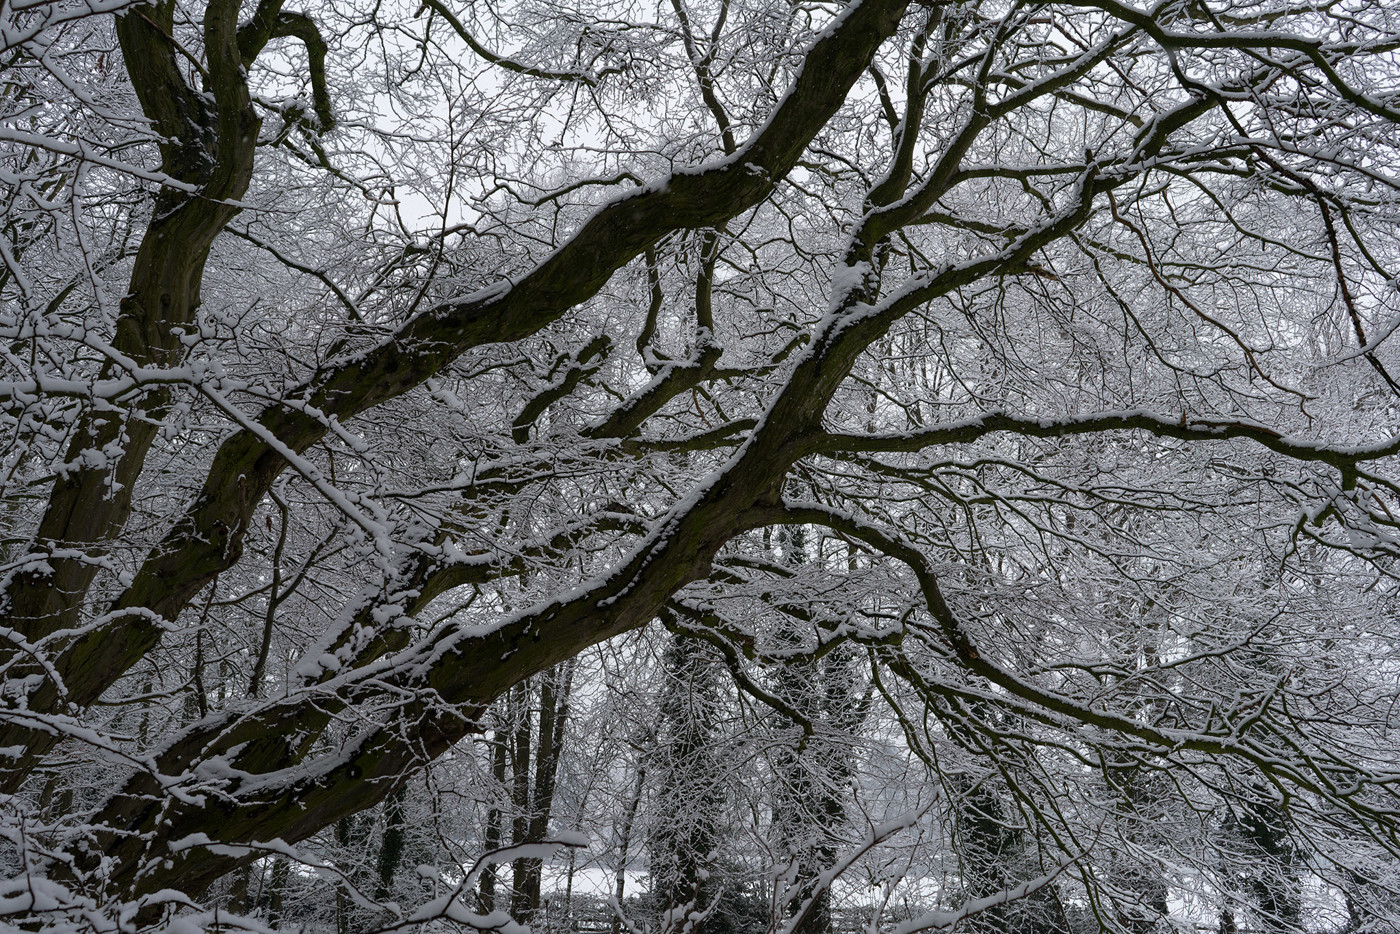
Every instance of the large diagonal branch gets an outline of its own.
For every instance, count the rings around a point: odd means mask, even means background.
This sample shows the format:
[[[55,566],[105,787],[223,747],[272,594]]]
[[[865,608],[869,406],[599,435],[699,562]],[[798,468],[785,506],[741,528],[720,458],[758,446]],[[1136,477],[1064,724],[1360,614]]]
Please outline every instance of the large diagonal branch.
[[[347,419],[398,396],[427,380],[473,346],[527,338],[596,293],[615,273],[663,235],[676,229],[713,227],[760,203],[796,162],[808,142],[837,111],[883,41],[896,30],[908,0],[862,0],[847,7],[813,44],[793,85],[762,128],[733,155],[681,171],[601,208],[578,232],[528,274],[418,314],[380,345],[337,361],[287,398],[306,401],[271,408],[221,446],[193,506],[149,556],[114,608],[139,610],[82,637],[57,660],[69,704],[89,705],[157,643],[160,631],[151,613],[172,620],[213,577],[237,563],[252,513],[290,459],[325,436],[330,419]],[[27,698],[31,710],[53,710],[61,700],[58,686],[48,679]],[[0,732],[35,749],[47,748],[53,739],[22,728]]]
[[[492,583],[524,572],[531,562],[561,556],[587,535],[618,530],[641,536],[648,531],[642,520],[631,514],[604,511],[551,536],[548,541],[517,548],[508,558],[492,553],[465,554],[442,548],[446,537],[440,532],[427,548],[411,550],[397,558],[393,574],[352,601],[338,624],[305,651],[295,670],[302,683],[295,694],[248,707],[227,709],[195,723],[157,752],[145,769],[138,771],[104,808],[105,826],[133,826],[165,795],[165,776],[196,773],[202,762],[226,756],[249,774],[288,768],[306,756],[335,716],[364,695],[374,693],[381,679],[395,668],[394,656],[407,650],[414,635],[423,629],[413,620],[442,594],[455,587]],[[750,421],[726,426],[684,439],[669,439],[655,448],[649,442],[618,438],[609,455],[641,457],[654,450],[697,450],[738,443],[732,437],[754,427]],[[486,467],[464,496],[511,484]],[[542,459],[537,468],[546,470],[553,461]],[[292,745],[283,738],[292,733],[300,739]]]
[[[467,735],[486,706],[516,683],[573,656],[587,646],[646,623],[677,589],[708,574],[709,559],[729,538],[748,527],[744,507],[783,470],[775,452],[763,451],[766,456],[743,457],[698,499],[663,518],[623,565],[582,590],[486,628],[445,625],[434,637],[373,664],[263,708],[255,717],[217,723],[216,747],[202,745],[208,734],[187,736],[181,750],[167,750],[168,764],[189,756],[198,760],[183,776],[187,787],[174,795],[155,774],[141,775],[103,809],[97,823],[119,829],[117,837],[102,841],[110,883],[132,895],[172,885],[196,892],[247,858],[222,847],[178,849],[181,839],[234,845],[276,838],[295,843],[347,814],[372,805],[399,784],[405,776]],[[402,701],[382,725],[369,728],[342,750],[299,765],[308,751],[300,738],[321,731],[328,716],[369,694]],[[227,758],[214,754],[227,747],[236,751]]]

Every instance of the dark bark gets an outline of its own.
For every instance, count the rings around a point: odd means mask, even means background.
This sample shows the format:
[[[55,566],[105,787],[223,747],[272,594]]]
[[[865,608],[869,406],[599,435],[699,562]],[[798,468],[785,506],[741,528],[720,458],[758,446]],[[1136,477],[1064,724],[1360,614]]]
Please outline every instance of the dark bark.
[[[237,4],[224,0],[209,5],[205,19],[205,39],[210,51],[205,94],[187,86],[171,38],[175,3],[142,4],[117,17],[117,34],[124,62],[143,109],[160,137],[161,171],[198,189],[195,194],[163,188],[137,254],[126,296],[122,299],[112,347],[142,366],[177,365],[186,351],[179,339],[195,317],[204,269],[214,240],[239,210],[230,204],[247,193],[260,121],[253,110],[242,68],[227,55],[234,45]],[[131,411],[120,417],[109,411],[89,410],[76,425],[65,459],[71,467],[56,481],[35,535],[32,553],[44,568],[14,576],[0,601],[1,621],[35,642],[74,624],[99,567],[97,562],[130,518],[132,494],[170,398],[167,389],[149,389]],[[81,552],[85,557],[50,554],[57,549]],[[90,451],[103,453],[94,461],[83,456]]]
[[[1252,897],[1261,929],[1269,934],[1297,934],[1303,930],[1303,892],[1299,869],[1300,857],[1289,830],[1287,815],[1269,788],[1256,781],[1248,790],[1248,796],[1238,802],[1235,813],[1238,828],[1251,861],[1245,868],[1248,890]]]
[[[724,795],[716,719],[719,689],[716,664],[707,654],[702,642],[672,633],[661,660],[665,683],[653,770],[658,774],[657,809],[650,835],[652,895],[661,911],[701,913],[713,908],[717,879],[712,880]],[[690,928],[697,934],[705,929],[703,923]]]
[[[391,898],[393,882],[403,858],[405,842],[404,802],[407,788],[400,786],[398,790],[387,798],[384,809],[385,827],[376,867],[378,880],[375,897],[381,901]]]
[[[160,139],[161,171],[195,188],[194,193],[163,187],[155,199],[154,212],[138,250],[111,346],[140,366],[173,366],[184,360],[185,346],[180,339],[194,321],[205,267],[215,240],[240,210],[235,206],[249,188],[261,121],[252,107],[244,63],[238,51],[238,0],[216,0],[207,7],[203,26],[207,65],[202,93],[187,85],[172,36],[176,3],[138,4],[117,17],[116,32],[125,66],[144,112]],[[0,599],[0,625],[10,626],[32,644],[76,624],[103,557],[131,518],[131,499],[171,397],[168,388],[150,388],[121,416],[95,409],[81,416],[66,455],[69,469],[56,480],[30,550],[42,569],[14,575]],[[45,679],[24,705],[32,710],[51,711],[62,701],[89,706],[136,658],[108,674],[101,669],[116,659],[94,655],[83,669],[64,669],[68,696],[60,699],[53,683]],[[0,774],[0,790],[15,791],[28,769],[57,740],[54,734],[10,723],[0,730],[0,741],[27,745],[29,753]],[[119,622],[111,628],[108,648],[148,641]],[[0,648],[0,664],[15,661],[9,642]],[[103,452],[95,462],[84,456],[91,451]]]
[[[529,842],[528,835],[530,804],[530,766],[533,725],[531,721],[531,702],[533,695],[530,684],[520,684],[511,691],[508,709],[513,720],[510,762],[511,774],[512,844],[518,846]],[[524,917],[531,908],[522,887],[527,884],[527,871],[524,859],[515,859],[512,864],[512,882],[511,913],[518,917]]]
[[[290,871],[290,861],[284,857],[277,857],[273,859],[268,886],[269,890],[267,923],[270,928],[276,929],[281,923],[285,905],[285,897]]]
[[[529,805],[522,843],[540,843],[546,838],[554,802],[556,779],[568,713],[568,704],[572,685],[573,663],[569,661],[540,678],[538,736],[535,753],[533,782],[529,794]],[[519,918],[532,917],[541,907],[542,860],[531,857],[517,860],[514,865],[515,895],[513,910]]]

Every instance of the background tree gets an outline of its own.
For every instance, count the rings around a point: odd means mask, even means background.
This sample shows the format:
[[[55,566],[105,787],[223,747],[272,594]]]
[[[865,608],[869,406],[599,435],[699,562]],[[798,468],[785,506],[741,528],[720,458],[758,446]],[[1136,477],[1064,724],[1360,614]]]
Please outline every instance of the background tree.
[[[665,679],[659,712],[660,727],[649,772],[658,784],[648,842],[650,887],[656,906],[675,931],[712,931],[706,917],[718,911],[723,881],[719,876],[716,857],[725,823],[724,744],[719,732],[721,675],[701,644],[680,634],[671,637],[664,649],[661,668]]]

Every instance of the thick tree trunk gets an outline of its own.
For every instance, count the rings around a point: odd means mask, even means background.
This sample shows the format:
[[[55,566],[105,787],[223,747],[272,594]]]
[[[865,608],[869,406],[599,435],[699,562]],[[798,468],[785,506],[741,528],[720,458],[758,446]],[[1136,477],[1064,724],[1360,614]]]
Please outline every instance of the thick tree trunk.
[[[195,317],[205,265],[214,241],[239,210],[231,204],[244,197],[250,181],[260,120],[253,110],[236,48],[236,4],[212,3],[206,15],[206,41],[211,42],[207,94],[197,93],[184,82],[172,40],[174,3],[141,5],[118,17],[117,34],[123,58],[147,117],[168,141],[161,145],[162,171],[174,178],[200,188],[197,195],[163,188],[137,254],[127,293],[122,299],[112,347],[142,367],[178,365],[186,351],[180,339]],[[13,577],[2,599],[6,622],[34,642],[73,623],[113,536],[124,527],[131,513],[131,497],[170,397],[165,389],[154,389],[124,418],[99,409],[86,413],[75,429],[64,460],[69,467],[56,482],[35,536],[34,556],[45,566]],[[115,375],[115,364],[107,364],[103,376]]]
[[[205,266],[215,240],[234,216],[251,180],[260,120],[252,107],[237,43],[237,2],[211,2],[204,18],[209,63],[204,94],[186,85],[172,34],[175,3],[143,4],[117,17],[117,35],[124,61],[144,111],[164,140],[160,147],[163,172],[198,189],[196,193],[163,188],[138,251],[126,295],[122,298],[112,347],[139,366],[173,366],[181,361],[187,349],[180,339],[194,320]],[[105,409],[91,409],[80,418],[64,458],[67,466],[55,482],[30,550],[32,568],[12,576],[0,598],[0,622],[34,645],[77,624],[84,601],[112,541],[130,519],[133,493],[171,397],[168,388],[149,388],[138,403],[120,417]],[[29,746],[29,755],[0,773],[0,791],[14,792],[37,757],[50,749],[57,736],[10,724],[0,729],[0,744]],[[38,710],[51,709],[58,699],[54,683],[42,678],[24,706]],[[99,695],[79,678],[65,682],[69,697],[88,704]],[[16,663],[16,647],[7,640],[0,648],[0,665]],[[115,364],[108,363],[102,375],[115,376]],[[24,672],[10,669],[8,678],[22,677]]]

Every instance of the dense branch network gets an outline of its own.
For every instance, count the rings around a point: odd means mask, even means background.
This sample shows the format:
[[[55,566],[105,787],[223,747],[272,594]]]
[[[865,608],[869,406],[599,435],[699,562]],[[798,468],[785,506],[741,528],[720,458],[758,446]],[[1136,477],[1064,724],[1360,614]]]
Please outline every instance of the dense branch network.
[[[858,774],[827,736],[881,709],[891,737],[959,802],[964,909],[924,913],[899,931],[969,924],[1075,884],[1105,929],[1140,931],[1167,896],[1092,856],[1111,825],[1123,856],[1152,850],[1137,820],[1162,774],[1186,813],[1216,802],[1284,814],[1326,884],[1384,892],[1400,851],[1387,628],[1349,629],[1342,607],[1384,621],[1400,542],[1393,334],[1396,329],[1395,28],[1380,5],[1284,6],[856,2],[805,9],[733,0],[650,11],[524,3],[488,14],[443,2],[352,10],[170,1],[42,24],[6,12],[4,50],[20,78],[6,89],[0,415],[11,440],[3,466],[3,791],[47,829],[24,871],[52,880],[81,911],[122,902],[153,921],[176,889],[195,901],[265,854],[324,838],[492,723],[492,706],[542,672],[657,621],[714,652],[743,699],[801,727],[798,752],[773,767],[834,825],[851,819],[839,783]],[[919,822],[875,823],[853,857],[793,837],[789,931],[830,924],[829,888],[861,858]],[[49,802],[73,748],[122,770],[120,787],[63,816]],[[1047,840],[1037,876],[974,854],[1013,818]],[[1052,790],[1076,775],[1101,777],[1105,804]],[[841,661],[846,693],[812,699],[816,675]],[[112,87],[77,83],[61,58],[92,65]],[[351,59],[382,53],[384,74],[359,83]],[[57,87],[73,112],[59,117],[32,102]],[[978,783],[940,757],[990,764]],[[102,124],[101,159],[73,153]],[[800,754],[817,757],[827,785],[801,773]],[[296,205],[335,198],[323,220]],[[488,879],[480,862],[453,899]],[[424,203],[429,231],[404,218]],[[99,229],[122,241],[97,255]]]

